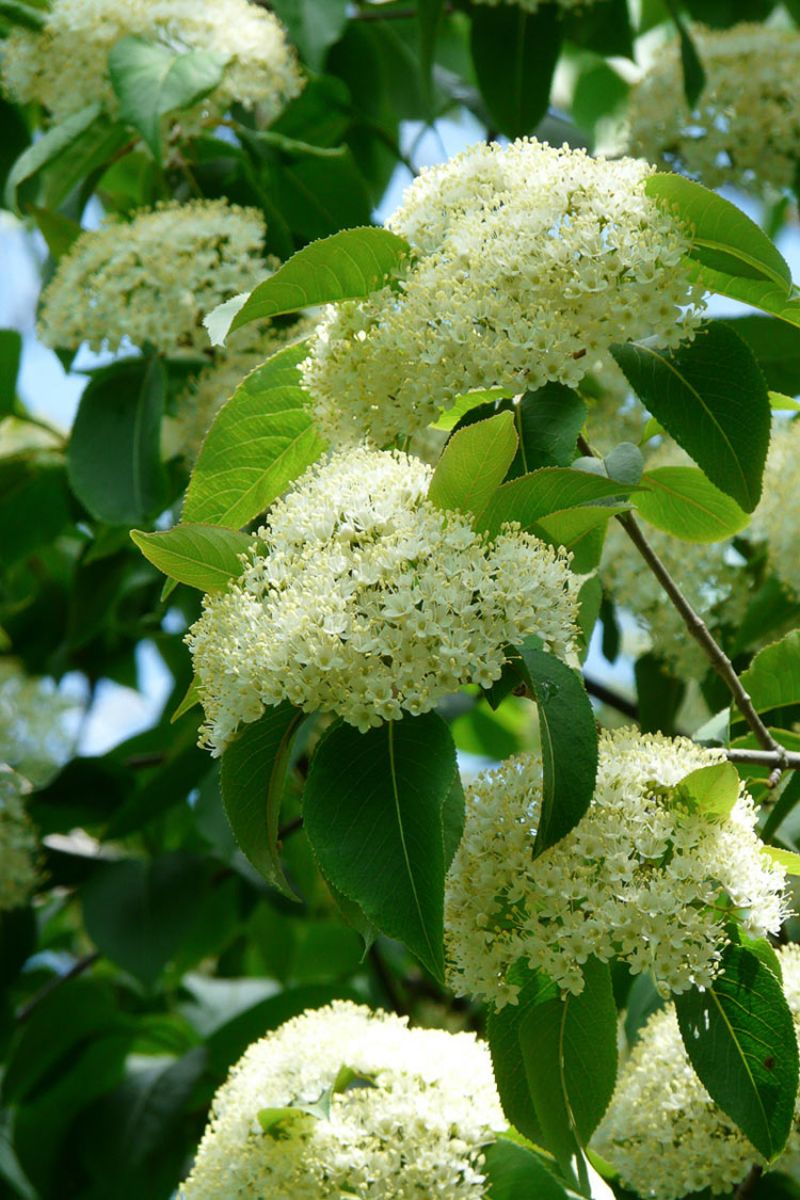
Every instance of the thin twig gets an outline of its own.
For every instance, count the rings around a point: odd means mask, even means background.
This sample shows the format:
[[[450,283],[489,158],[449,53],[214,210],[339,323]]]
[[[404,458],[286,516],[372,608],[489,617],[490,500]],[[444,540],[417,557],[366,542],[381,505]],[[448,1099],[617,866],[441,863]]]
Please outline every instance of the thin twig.
[[[754,1164],[745,1178],[739,1185],[734,1196],[734,1200],[746,1200],[753,1195],[760,1179],[763,1173],[763,1169],[759,1164]]]
[[[584,675],[584,683],[587,693],[626,716],[639,721],[639,710],[637,705],[632,701],[620,695],[593,678]]]
[[[101,957],[99,951],[95,951],[77,960],[66,972],[51,979],[33,996],[29,1002],[20,1009],[17,1015],[17,1022],[22,1023],[28,1020],[36,1008],[51,994],[62,985],[84,973],[88,969]]]
[[[418,17],[418,8],[412,7],[397,9],[385,9],[380,6],[373,9],[360,10],[352,15],[351,20],[356,21],[369,22],[391,20],[406,20]],[[455,11],[454,5],[446,2],[442,8],[442,15],[449,15]]]
[[[787,751],[782,748],[781,753],[768,750],[762,750],[731,748],[725,748],[725,754],[729,761],[746,765],[757,765],[773,767],[779,767],[783,770],[800,770],[800,753]]]

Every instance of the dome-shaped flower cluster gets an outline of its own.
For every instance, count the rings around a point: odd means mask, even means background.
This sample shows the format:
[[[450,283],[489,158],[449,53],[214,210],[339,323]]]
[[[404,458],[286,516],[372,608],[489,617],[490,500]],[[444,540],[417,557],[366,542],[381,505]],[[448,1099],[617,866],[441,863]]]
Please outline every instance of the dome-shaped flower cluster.
[[[800,487],[800,421],[774,423],[764,474],[762,496],[748,529],[748,536],[757,542],[766,541],[768,561],[772,570],[796,597],[800,597],[800,557],[797,552],[797,527],[796,520],[798,487]]]
[[[10,97],[20,103],[38,101],[59,121],[97,101],[114,111],[117,103],[108,74],[108,55],[115,43],[129,34],[143,37],[177,52],[209,51],[222,58],[225,67],[221,81],[211,94],[179,117],[183,126],[197,125],[204,116],[222,114],[235,102],[257,111],[264,122],[272,121],[303,86],[295,55],[276,16],[248,0],[138,0],[53,0],[42,30],[15,29],[6,42],[3,60],[3,83]]]
[[[0,763],[5,763],[19,771],[25,778],[38,785],[46,781],[56,769],[64,764],[74,749],[76,723],[68,718],[78,709],[76,701],[60,693],[52,679],[27,675],[17,659],[2,657],[0,661]]]
[[[251,289],[264,273],[264,224],[260,212],[218,200],[168,204],[136,215],[130,225],[111,220],[100,230],[83,232],[59,263],[57,271],[43,294],[39,327],[41,339],[51,346],[74,348],[86,340],[93,349],[117,348],[124,338],[140,348],[147,343],[164,352],[207,350],[209,343],[202,316],[231,296]]]
[[[179,1193],[181,1200],[219,1200],[223,1197],[271,1197],[298,1200],[337,1200],[345,1195],[356,1200],[480,1200],[485,1194],[482,1149],[506,1123],[497,1097],[488,1050],[470,1034],[408,1028],[406,1019],[339,1001],[324,1009],[304,1013],[250,1046],[214,1099],[210,1123],[202,1140],[193,1171]],[[316,1115],[304,1111],[303,1106],[316,1106]]]
[[[793,186],[800,152],[800,100],[796,83],[800,67],[800,33],[753,23],[718,31],[695,26],[692,33],[706,76],[706,83],[692,111],[684,98],[679,40],[660,51],[657,60],[632,93],[629,112],[629,151],[695,177],[711,188],[730,183],[757,192],[768,186],[779,189]]]
[[[257,720],[265,707],[287,699],[306,712],[333,711],[360,729],[431,710],[440,699],[468,681],[488,686],[501,675],[505,647],[535,633],[552,652],[564,657],[573,646],[577,578],[570,574],[567,556],[510,525],[492,542],[474,532],[464,514],[439,510],[426,498],[432,468],[403,454],[355,448],[310,469],[287,497],[274,505],[267,527],[258,532],[268,551],[253,550],[242,575],[224,593],[205,597],[203,614],[187,635],[206,719],[203,742],[219,754],[241,723]]]
[[[609,1109],[594,1138],[593,1146],[619,1171],[623,1184],[647,1200],[674,1200],[709,1188],[713,1194],[729,1194],[744,1178],[753,1164],[766,1165],[757,1150],[711,1099],[691,1065],[683,1044],[673,1004],[651,1016],[621,1071]],[[788,945],[779,949],[785,994],[800,1037],[800,946]],[[796,1168],[800,1151],[800,1097],[787,1148],[774,1165],[780,1170]]]
[[[388,226],[410,242],[415,255],[403,278],[361,301],[349,301],[327,311],[304,368],[304,382],[315,401],[319,426],[332,445],[368,439],[383,446],[430,423],[439,409],[470,389],[502,385],[523,392],[553,380],[575,387],[612,344],[652,335],[661,345],[675,345],[692,336],[702,301],[682,262],[690,238],[675,216],[645,194],[645,181],[653,169],[636,160],[603,161],[566,147],[557,149],[533,140],[520,140],[507,147],[477,145],[444,164],[422,171]]]
[[[26,811],[23,797],[30,791],[30,783],[4,763],[0,763],[0,913],[25,904],[38,882],[37,851],[37,837]]]
[[[725,759],[721,751],[703,749],[686,740],[646,734],[628,728],[601,734],[596,790],[588,812],[568,835],[534,860],[531,856],[542,802],[541,758],[524,754],[480,775],[467,790],[466,828],[447,880],[446,933],[451,984],[458,994],[472,994],[501,1006],[516,1000],[518,989],[507,974],[520,961],[542,970],[567,992],[579,993],[583,986],[581,967],[591,954],[605,961],[617,955],[636,973],[649,969],[662,993],[678,992],[712,981],[724,942],[722,902],[727,895],[726,918],[737,912],[745,928],[755,936],[778,930],[783,914],[784,871],[765,856],[755,830],[755,806],[743,787],[730,815],[720,820],[683,805],[672,790],[691,771]]]

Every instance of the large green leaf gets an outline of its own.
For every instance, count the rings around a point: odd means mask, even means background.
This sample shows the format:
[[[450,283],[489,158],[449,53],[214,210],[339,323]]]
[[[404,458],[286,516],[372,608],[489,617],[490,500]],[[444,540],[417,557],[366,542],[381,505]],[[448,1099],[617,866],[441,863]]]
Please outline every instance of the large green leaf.
[[[561,996],[556,986],[544,977],[539,980],[538,994],[528,1006],[519,1028],[519,1041],[531,1095],[547,1146],[556,1156],[565,1173],[586,1191],[587,1175],[582,1152],[603,1116],[613,1093],[617,1067],[617,1014],[613,996],[610,967],[590,957],[584,967],[584,990],[577,996]]]
[[[792,281],[788,265],[770,239],[740,208],[699,184],[680,175],[658,173],[646,180],[645,189],[649,195],[666,202],[690,225],[692,233],[691,257],[712,270],[751,280],[767,281],[788,297]]]
[[[540,468],[553,466],[568,467],[577,456],[576,441],[586,415],[586,405],[576,391],[561,384],[550,382],[538,390],[526,393],[514,408],[514,412],[519,440],[519,450],[509,474],[511,478]]]
[[[748,525],[749,517],[732,498],[711,483],[703,472],[693,467],[661,467],[645,473],[641,482],[647,487],[636,495],[636,505],[642,517],[652,525],[686,541],[702,543],[723,541]]]
[[[691,277],[702,284],[706,289],[739,301],[791,325],[800,326],[800,298],[795,294],[788,296],[784,286],[763,279],[751,278],[716,269],[703,263],[688,260]]]
[[[7,567],[51,542],[70,521],[72,501],[61,456],[32,454],[16,456],[0,461],[0,565]]]
[[[800,329],[773,317],[755,314],[721,320],[749,345],[764,375],[767,385],[772,390],[794,396],[800,393]]]
[[[112,524],[131,525],[155,517],[164,502],[164,477],[160,454],[160,426],[164,406],[166,382],[164,368],[159,359],[129,359],[99,371],[92,379],[82,395],[68,449],[67,464],[70,483],[76,495],[94,517]]]
[[[540,1002],[542,982],[538,975],[519,962],[511,970],[510,979],[520,987],[516,1004],[507,1004],[501,1010],[490,1009],[487,1022],[487,1033],[495,1079],[504,1113],[513,1127],[533,1142],[542,1144],[544,1135],[533,1101],[523,1058],[520,1052],[520,1030],[522,1022],[531,1007]]]
[[[624,499],[634,490],[598,474],[569,468],[542,468],[501,485],[494,494],[475,525],[493,537],[498,534],[502,525],[507,522],[519,522],[524,529],[529,529],[544,517],[566,510],[607,500],[612,497]]]
[[[749,694],[757,711],[763,712],[776,708],[800,703],[800,630],[794,630],[782,639],[765,647],[756,654],[750,666],[741,676],[743,685]]]
[[[556,5],[545,5],[536,13],[525,12],[519,5],[501,4],[496,7],[476,6],[472,12],[471,41],[472,58],[479,86],[492,120],[500,132],[512,139],[531,133],[547,111],[553,75],[561,47],[561,29]]]
[[[514,417],[511,412],[502,412],[486,420],[469,425],[455,433],[449,440],[432,476],[428,491],[428,499],[439,508],[460,510],[479,517],[486,507],[492,495],[503,480],[516,452],[517,446]]]
[[[761,496],[761,481],[769,442],[771,409],[763,377],[749,348],[730,328],[714,322],[700,331],[691,343],[672,352],[642,344],[616,345],[611,351],[634,390],[664,428],[687,451],[712,482],[748,512],[752,512]]]
[[[613,517],[630,506],[612,504],[607,506],[589,506],[561,511],[542,518],[530,526],[530,531],[552,545],[561,546],[570,551],[573,556],[571,564],[573,570],[578,573],[585,573],[594,569],[600,561],[607,523]]]
[[[204,441],[187,490],[182,513],[183,520],[195,523],[240,527],[262,513],[285,489],[288,485],[319,457],[324,445],[313,425],[306,393],[298,386],[274,384],[277,372],[272,360],[246,377],[219,412]],[[290,357],[280,369],[280,374],[293,370]]]
[[[316,71],[321,71],[329,48],[337,42],[347,24],[348,6],[347,0],[326,0],[322,5],[315,0],[273,0],[272,8],[288,29],[292,42],[300,49],[304,61]]]
[[[356,902],[379,930],[406,943],[438,980],[443,976],[443,917],[445,862],[444,827],[446,803],[456,774],[455,748],[447,726],[435,713],[386,723],[363,734],[343,722],[336,725],[322,739],[312,762],[304,795],[305,828],[324,876],[346,897]]]
[[[689,1059],[712,1099],[740,1128],[766,1160],[772,1160],[783,1148],[791,1129],[798,1086],[798,1047],[791,1012],[776,975],[756,954],[740,945],[729,945],[723,954],[722,970],[713,983],[703,990],[695,989],[677,996],[675,1001],[680,1028]]]
[[[538,855],[564,837],[578,822],[588,809],[594,790],[598,759],[596,727],[590,702],[578,675],[561,661],[545,651],[523,647],[518,650],[521,660],[521,671],[533,694],[538,709],[543,761],[543,794],[541,811],[533,855]]]
[[[248,323],[322,304],[366,296],[389,281],[409,254],[408,243],[386,229],[364,227],[344,230],[306,246],[248,295],[237,297],[214,310],[205,320],[213,344],[222,344],[228,333]]]
[[[281,861],[278,837],[281,805],[285,789],[292,740],[303,716],[286,701],[280,706],[267,708],[260,720],[246,725],[223,754],[220,781],[224,806],[235,837],[242,851],[263,877],[290,899],[297,899],[286,878]]]
[[[505,1137],[501,1137],[485,1151],[485,1172],[489,1183],[488,1200],[532,1200],[568,1200],[569,1194],[564,1187],[547,1168],[539,1155],[530,1147],[522,1145]]]
[[[230,579],[241,574],[243,565],[240,556],[245,553],[252,542],[251,535],[215,526],[181,524],[167,531],[152,533],[132,529],[131,538],[148,560],[170,578],[207,593],[225,589]]]
[[[132,34],[115,43],[109,54],[109,77],[120,102],[119,111],[120,119],[134,127],[142,136],[158,162],[162,160],[161,118],[168,113],[188,107],[209,94],[220,82],[226,62],[224,57],[212,51],[194,50],[176,53],[166,46]]]

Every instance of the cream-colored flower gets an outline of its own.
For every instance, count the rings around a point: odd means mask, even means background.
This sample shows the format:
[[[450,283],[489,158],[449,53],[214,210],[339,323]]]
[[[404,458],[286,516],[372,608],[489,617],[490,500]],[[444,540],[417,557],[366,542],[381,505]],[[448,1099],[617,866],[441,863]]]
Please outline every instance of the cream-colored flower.
[[[422,429],[467,390],[503,385],[522,393],[552,380],[576,387],[612,344],[652,335],[660,345],[675,346],[693,335],[703,300],[681,261],[690,241],[674,215],[644,193],[651,167],[637,160],[602,161],[566,147],[557,149],[533,140],[520,140],[507,147],[477,145],[444,164],[422,171],[388,226],[409,241],[415,255],[399,280],[361,301],[345,302],[327,311],[304,368],[304,383],[314,398],[319,426],[332,445],[369,440],[382,447]]]
[[[796,84],[800,67],[800,32],[749,23],[718,31],[696,26],[691,30],[706,76],[706,83],[692,111],[685,100],[678,38],[660,51],[655,63],[632,93],[629,114],[629,150],[633,153],[695,177],[711,188],[730,183],[758,193],[766,188],[781,189],[793,186],[800,156],[800,101]]]
[[[650,1017],[622,1070],[609,1108],[592,1144],[619,1172],[624,1185],[646,1200],[674,1200],[709,1188],[713,1194],[729,1194],[754,1164],[767,1165],[745,1136],[711,1099],[688,1060],[673,1004]],[[800,946],[789,945],[779,948],[784,991],[795,1022],[796,1033],[800,1036]],[[774,1164],[778,1170],[796,1170],[800,1157],[800,1096],[795,1107],[794,1126],[785,1152]]]
[[[38,881],[37,854],[37,837],[26,811],[23,797],[31,790],[29,782],[10,768],[6,763],[0,762],[0,913],[26,904]]]
[[[179,117],[182,127],[196,127],[205,117],[221,115],[235,102],[257,112],[265,123],[272,121],[303,86],[295,55],[276,16],[248,0],[124,0],[53,0],[42,31],[15,29],[6,41],[3,62],[3,83],[9,95],[18,102],[40,101],[58,122],[98,100],[113,112],[118,105],[108,75],[108,52],[123,36],[138,35],[165,46],[175,52],[211,51],[225,61],[222,80],[212,93]]]
[[[450,982],[457,994],[471,994],[500,1006],[517,1001],[518,989],[507,976],[520,961],[545,972],[564,990],[577,993],[583,989],[582,966],[591,954],[605,961],[617,956],[636,974],[649,969],[662,993],[677,993],[712,981],[726,939],[722,922],[735,913],[753,936],[778,930],[784,913],[784,872],[761,853],[753,801],[743,787],[730,815],[718,820],[677,803],[669,790],[694,769],[725,760],[722,751],[700,748],[686,739],[672,739],[627,728],[601,734],[596,790],[588,812],[567,836],[533,860],[532,855],[542,800],[542,762],[536,755],[521,755],[478,777],[467,789],[466,828],[447,880],[446,929]]]
[[[71,756],[75,741],[75,727],[68,717],[76,712],[77,702],[59,692],[52,679],[27,675],[18,660],[2,656],[0,660],[0,763],[6,763],[36,785],[44,783]]]
[[[797,495],[800,484],[800,421],[774,422],[764,475],[762,497],[748,529],[748,536],[757,542],[766,542],[768,561],[772,570],[796,597],[800,596],[800,558],[797,551]]]
[[[100,230],[83,232],[62,260],[43,294],[39,328],[41,339],[51,346],[75,348],[85,341],[94,349],[117,348],[124,338],[140,348],[147,343],[166,353],[209,350],[208,335],[202,323],[203,316],[220,303],[255,286],[265,273],[263,218],[257,209],[241,208],[222,200],[170,203],[136,215],[129,224],[110,219]]]
[[[471,681],[487,687],[500,676],[507,646],[535,634],[554,653],[565,657],[574,645],[577,577],[570,574],[567,556],[510,524],[491,542],[474,531],[464,514],[439,510],[426,497],[433,469],[403,454],[358,448],[338,453],[310,469],[272,510],[267,526],[258,532],[268,552],[253,547],[242,575],[223,593],[205,597],[203,614],[187,636],[206,717],[202,743],[220,754],[241,724],[258,720],[265,706],[287,700],[307,712],[334,712],[360,729],[431,710],[441,698]]]
[[[217,1093],[193,1171],[179,1192],[181,1200],[273,1197],[277,1200],[418,1200],[480,1200],[485,1194],[482,1149],[506,1125],[496,1092],[488,1049],[471,1034],[407,1028],[407,1019],[340,1001],[324,1009],[306,1012],[250,1046]],[[302,1107],[330,1102],[329,1114],[309,1115]],[[351,1073],[351,1086],[344,1086],[345,1071]]]

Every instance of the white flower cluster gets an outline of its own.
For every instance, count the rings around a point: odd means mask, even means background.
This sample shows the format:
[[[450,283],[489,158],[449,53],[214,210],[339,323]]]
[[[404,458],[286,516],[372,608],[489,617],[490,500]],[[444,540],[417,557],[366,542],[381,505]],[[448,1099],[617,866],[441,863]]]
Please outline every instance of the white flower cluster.
[[[432,468],[403,454],[358,448],[338,453],[307,471],[287,497],[274,505],[267,527],[258,531],[269,552],[254,549],[242,575],[224,593],[205,597],[203,614],[187,635],[206,718],[202,742],[220,754],[241,723],[257,720],[265,707],[286,700],[307,712],[335,712],[362,731],[408,713],[421,714],[468,681],[488,686],[501,675],[505,647],[535,633],[552,652],[565,657],[574,644],[577,584],[564,553],[509,525],[491,542],[474,532],[464,514],[439,510],[426,498]]]
[[[304,384],[315,399],[319,426],[333,446],[368,438],[381,447],[432,422],[439,410],[470,389],[501,385],[523,392],[553,379],[575,387],[612,344],[653,335],[659,344],[674,346],[694,335],[703,295],[689,280],[682,260],[690,238],[672,214],[645,194],[644,185],[653,168],[632,158],[611,162],[591,158],[584,152],[523,139],[507,147],[476,145],[446,163],[422,171],[388,226],[410,242],[415,256],[404,277],[362,301],[348,301],[328,310],[304,367]]]
[[[0,912],[19,907],[27,902],[38,881],[37,856],[37,837],[26,811],[23,797],[30,791],[30,783],[4,763],[0,762]]]
[[[692,111],[684,98],[679,39],[659,52],[658,59],[632,93],[629,114],[629,150],[633,153],[696,177],[711,188],[729,183],[757,192],[767,187],[778,189],[793,186],[800,150],[800,105],[796,82],[800,69],[800,33],[753,23],[718,31],[695,26],[691,32],[706,74],[706,85]]]
[[[800,421],[774,423],[764,476],[762,498],[747,531],[753,541],[766,541],[769,565],[775,573],[796,596],[800,596],[800,558],[797,553],[797,533],[796,520],[798,487],[800,487]]]
[[[182,1200],[219,1200],[223,1197],[278,1197],[294,1200],[335,1200],[346,1195],[356,1200],[480,1200],[485,1194],[482,1148],[507,1126],[496,1093],[489,1052],[472,1034],[408,1028],[406,1019],[337,1001],[327,1008],[304,1013],[250,1046],[214,1099],[210,1123],[201,1141],[194,1169],[178,1194]],[[305,1114],[300,1106],[318,1105],[323,1098],[330,1101],[329,1116]],[[274,1128],[265,1132],[258,1118],[264,1110],[273,1110]],[[342,1069],[354,1076],[352,1086],[341,1088]]]
[[[183,126],[197,125],[203,117],[223,114],[234,102],[255,111],[268,124],[304,86],[294,53],[276,16],[248,0],[166,0],[53,0],[42,31],[15,29],[7,40],[3,62],[3,83],[10,97],[20,103],[39,101],[59,121],[98,100],[113,112],[117,104],[108,74],[108,52],[124,36],[137,35],[161,44],[174,52],[211,51],[225,61],[222,81],[212,93],[179,118]]]
[[[85,341],[94,349],[117,348],[125,338],[140,348],[146,343],[166,353],[208,350],[208,335],[202,323],[203,316],[221,302],[252,288],[264,273],[264,222],[258,210],[231,205],[222,199],[181,204],[173,202],[136,215],[130,225],[111,220],[100,230],[83,232],[58,265],[57,271],[43,293],[39,327],[41,339],[53,347],[75,348]]]
[[[662,993],[678,993],[712,981],[724,941],[722,903],[726,897],[748,931],[755,936],[777,930],[783,917],[784,872],[762,854],[753,802],[743,787],[729,817],[717,820],[678,803],[670,791],[690,771],[723,760],[722,752],[700,748],[687,740],[646,734],[628,728],[601,734],[596,790],[589,811],[568,835],[533,861],[531,856],[542,802],[542,765],[539,757],[522,754],[479,776],[467,790],[466,828],[447,881],[446,930],[451,985],[458,994],[471,994],[500,1006],[517,1001],[518,989],[507,977],[511,967],[522,961],[550,976],[563,989],[577,994],[583,987],[581,967],[592,954],[604,961],[618,955],[635,974],[649,969]]]
[[[619,1171],[624,1185],[648,1200],[674,1200],[709,1188],[713,1194],[729,1194],[746,1175],[753,1164],[767,1165],[746,1137],[713,1102],[691,1066],[682,1041],[673,1004],[651,1016],[621,1071],[609,1109],[593,1140],[593,1146]],[[800,946],[790,945],[779,948],[784,991],[800,1037]],[[800,1096],[795,1108],[794,1126],[785,1153],[773,1164],[779,1170],[796,1168],[800,1151]]]
[[[46,781],[69,757],[74,749],[75,723],[68,718],[77,708],[75,701],[59,693],[53,679],[28,676],[15,658],[0,658],[0,761],[20,771],[25,778],[38,785]]]

